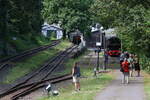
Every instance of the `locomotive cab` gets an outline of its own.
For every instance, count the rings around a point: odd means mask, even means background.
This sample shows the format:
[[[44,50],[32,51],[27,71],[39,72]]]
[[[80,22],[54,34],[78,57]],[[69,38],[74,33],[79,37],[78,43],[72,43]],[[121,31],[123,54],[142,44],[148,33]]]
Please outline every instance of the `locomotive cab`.
[[[121,42],[119,38],[115,37],[110,37],[112,38],[107,39],[107,47],[106,45],[107,49],[107,53],[108,55],[113,57],[120,56],[121,52],[120,50],[121,46]]]
[[[73,36],[73,41],[71,41],[75,44],[79,45],[81,42],[81,36]]]
[[[78,30],[75,31],[70,33],[69,36],[70,41],[75,44],[78,45],[82,42],[83,38],[82,40],[83,34]]]

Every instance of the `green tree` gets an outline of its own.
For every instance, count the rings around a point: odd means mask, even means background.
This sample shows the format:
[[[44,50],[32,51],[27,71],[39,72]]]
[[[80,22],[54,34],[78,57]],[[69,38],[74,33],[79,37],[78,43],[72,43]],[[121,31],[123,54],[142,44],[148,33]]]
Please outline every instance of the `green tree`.
[[[116,29],[117,29],[118,36],[119,36],[122,42],[123,46],[123,50],[126,50],[130,52],[138,54],[141,57],[143,65],[145,69],[150,71],[150,64],[148,63],[150,58],[150,52],[149,54],[150,48],[150,25],[150,1],[148,0],[95,0],[93,5],[91,7],[90,12],[91,12],[93,16],[92,18],[94,22],[98,22],[102,24],[105,28],[109,28],[112,27]]]
[[[68,33],[75,30],[75,29],[79,29],[79,30],[84,33],[91,27],[89,27],[91,23],[91,16],[89,12],[90,5],[92,4],[93,0],[44,0],[43,4],[44,6],[42,13],[44,19],[49,23],[58,23],[60,20],[62,24],[62,27],[66,33]]]
[[[1,47],[0,45],[0,50],[2,54],[6,54],[7,52],[6,51],[6,47],[7,43],[4,41],[6,41],[6,37],[8,33],[7,29],[8,31],[8,15],[9,3],[11,3],[7,0],[0,0],[0,43]]]
[[[120,7],[119,3],[114,1],[115,0],[94,0],[94,4],[92,5],[90,9],[90,13],[92,14],[92,19],[94,23],[98,22],[100,23],[106,28],[114,27],[116,24],[116,20],[119,16],[120,15],[119,12],[119,7]]]
[[[34,40],[33,39],[34,37],[41,34],[38,33],[41,33],[41,23],[42,25],[41,9],[42,1],[40,0],[0,0],[0,42],[1,46],[0,47],[0,52],[5,55],[7,55],[8,46],[9,47],[16,47],[14,46],[18,44],[12,44],[12,37],[16,37],[20,39]],[[13,48],[16,49],[18,48]]]

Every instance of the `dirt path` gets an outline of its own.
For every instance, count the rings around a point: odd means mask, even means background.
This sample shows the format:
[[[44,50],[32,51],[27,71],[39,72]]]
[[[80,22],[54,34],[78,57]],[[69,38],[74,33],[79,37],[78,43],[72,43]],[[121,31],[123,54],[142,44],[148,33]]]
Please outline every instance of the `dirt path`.
[[[108,87],[104,89],[101,93],[98,93],[96,97],[95,96],[94,100],[145,100],[144,90],[143,83],[143,77],[134,77],[130,78],[129,84],[122,84],[121,81],[122,73],[119,72],[119,70],[115,70],[115,74],[117,75],[116,79],[111,82],[113,83],[110,83]]]

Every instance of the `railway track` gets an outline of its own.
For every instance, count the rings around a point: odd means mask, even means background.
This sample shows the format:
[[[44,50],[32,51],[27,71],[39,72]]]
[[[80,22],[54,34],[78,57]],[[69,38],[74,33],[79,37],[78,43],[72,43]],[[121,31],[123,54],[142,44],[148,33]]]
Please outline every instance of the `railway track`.
[[[65,75],[58,77],[48,80],[43,81],[38,83],[36,83],[30,86],[22,91],[11,97],[11,100],[16,100],[20,98],[21,97],[25,96],[30,93],[40,88],[45,87],[45,82],[48,82],[53,84],[63,81],[68,80],[72,78],[72,76],[68,74],[69,75]]]
[[[54,46],[55,46],[60,43],[60,40],[55,40],[57,41],[53,41],[50,45],[40,46],[40,47],[25,51],[21,53],[11,57],[4,59],[0,60],[0,70],[1,70],[6,67],[10,66],[12,62],[16,62],[21,60],[26,57],[30,56],[39,52],[45,50]]]
[[[27,79],[24,81],[18,84],[7,91],[1,94],[0,93],[0,98],[7,95],[15,92],[16,91],[17,91],[14,95],[13,93],[13,96],[9,97],[13,100],[15,100],[19,98],[18,96],[28,93],[26,92],[28,91],[34,90],[40,87],[44,86],[44,82],[48,81],[49,80],[51,82],[56,82],[53,80],[57,79],[57,81],[59,80],[63,80],[61,79],[55,78],[51,79],[47,76],[50,76],[54,70],[58,67],[67,59],[68,59],[69,55],[70,54],[71,54],[73,50],[77,48],[77,46],[73,46],[69,48],[62,52],[61,52],[53,58],[50,60],[45,64],[38,70]],[[21,91],[21,92],[18,93],[18,91]],[[71,78],[71,77],[72,76],[68,77]],[[65,77],[64,81],[66,79]]]

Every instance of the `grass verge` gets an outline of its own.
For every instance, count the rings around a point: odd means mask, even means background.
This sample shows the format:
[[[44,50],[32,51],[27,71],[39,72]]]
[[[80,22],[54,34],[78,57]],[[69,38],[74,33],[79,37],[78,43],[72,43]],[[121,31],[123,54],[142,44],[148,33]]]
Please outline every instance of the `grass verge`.
[[[12,83],[17,79],[21,77],[34,70],[35,69],[39,68],[43,63],[49,59],[54,56],[59,52],[65,50],[65,48],[67,48],[72,44],[67,41],[64,41],[62,42],[58,45],[55,47],[51,49],[46,50],[39,53],[34,56],[33,56],[28,59],[27,59],[24,61],[16,63],[15,66],[10,72],[7,76],[5,81],[2,83],[6,83],[8,84]]]
[[[73,89],[74,89],[73,85],[70,85],[66,88],[60,89],[60,95],[55,97],[56,96],[53,96],[49,98],[47,97],[40,99],[38,100],[93,100],[93,99],[100,90],[102,90],[106,85],[107,84],[111,81],[109,80],[112,80],[112,76],[108,74],[104,74],[100,76],[98,77],[100,78],[94,78],[94,77],[83,79],[81,81],[81,91],[77,93],[75,93]]]
[[[88,64],[90,66],[83,66],[85,67],[80,66],[81,70],[81,75],[84,76],[85,76],[85,78],[81,78],[81,91],[77,93],[74,92],[74,86],[71,84],[66,87],[68,88],[62,88],[59,90],[60,94],[59,96],[44,97],[39,99],[40,100],[93,100],[93,99],[96,95],[99,92],[112,80],[114,76],[110,73],[97,75],[99,76],[97,77],[98,78],[94,77],[93,76],[93,68]],[[74,63],[74,62],[78,62],[82,60],[83,59],[82,57],[84,56],[80,56],[80,57],[75,59],[71,59],[66,63],[66,67],[67,67],[65,71],[65,73],[70,73],[72,67]],[[84,53],[86,54],[89,52]]]
[[[144,88],[146,95],[146,100],[150,100],[150,74],[147,74],[145,71],[144,73]]]

